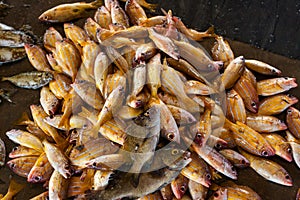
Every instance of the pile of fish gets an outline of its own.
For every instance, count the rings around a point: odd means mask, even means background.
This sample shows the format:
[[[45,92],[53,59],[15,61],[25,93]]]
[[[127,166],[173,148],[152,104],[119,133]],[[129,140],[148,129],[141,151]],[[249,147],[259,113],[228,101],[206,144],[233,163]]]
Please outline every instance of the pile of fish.
[[[297,86],[294,78],[278,77],[281,73],[278,69],[260,61],[246,59],[242,56],[235,57],[227,41],[215,34],[212,27],[203,32],[187,28],[181,20],[168,11],[159,16],[147,17],[143,7],[153,10],[156,5],[149,4],[143,0],[126,0],[125,10],[117,0],[107,0],[103,2],[64,4],[51,9],[42,14],[39,19],[48,22],[64,22],[64,38],[53,26],[44,33],[44,47],[31,44],[25,44],[26,53],[31,64],[37,71],[4,78],[23,88],[33,89],[42,88],[40,92],[40,105],[30,105],[32,120],[26,115],[17,123],[26,127],[26,131],[14,129],[5,133],[9,139],[18,144],[9,155],[8,167],[18,175],[26,178],[29,183],[43,183],[47,191],[31,199],[99,199],[103,200],[120,199],[124,197],[146,199],[261,199],[257,193],[247,186],[238,185],[229,180],[219,183],[218,179],[228,178],[235,180],[239,177],[236,168],[250,167],[267,180],[286,186],[292,186],[292,178],[284,168],[267,157],[278,155],[290,163],[293,159],[300,168],[299,149],[300,145],[299,110],[291,106],[299,100],[285,92]],[[86,10],[97,9],[93,19],[88,17],[83,28],[67,21],[83,17]],[[197,42],[211,37],[216,40],[210,54]],[[272,76],[268,79],[257,81],[253,72]],[[275,116],[286,111],[286,123],[280,120]],[[278,133],[285,130],[285,134]]]

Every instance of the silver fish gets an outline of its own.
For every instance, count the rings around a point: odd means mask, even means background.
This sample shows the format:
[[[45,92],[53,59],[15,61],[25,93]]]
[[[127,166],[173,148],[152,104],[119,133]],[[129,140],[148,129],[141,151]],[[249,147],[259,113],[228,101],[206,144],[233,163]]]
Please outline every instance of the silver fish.
[[[0,47],[0,65],[7,63],[14,62],[22,59],[26,57],[26,52],[24,48],[22,47],[17,48],[5,47]]]
[[[9,81],[15,85],[22,88],[31,89],[37,89],[48,84],[53,78],[53,75],[49,72],[34,71],[30,72],[26,72],[22,73],[9,77],[3,77],[2,76],[1,81]]]
[[[13,30],[0,30],[0,46],[9,47],[24,47],[25,43],[32,43],[33,41],[30,36],[21,31]]]

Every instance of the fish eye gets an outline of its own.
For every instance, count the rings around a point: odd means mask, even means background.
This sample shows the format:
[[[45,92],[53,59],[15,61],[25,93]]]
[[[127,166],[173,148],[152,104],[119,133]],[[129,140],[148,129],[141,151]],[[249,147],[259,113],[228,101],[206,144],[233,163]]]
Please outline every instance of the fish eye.
[[[14,169],[16,166],[16,164],[15,163],[11,163],[9,164],[10,168]]]
[[[41,176],[36,176],[35,175],[34,180],[38,182],[39,181],[41,180]]]
[[[213,65],[212,64],[208,64],[208,68],[211,69],[213,69]]]
[[[256,103],[254,102],[252,102],[251,105],[252,107],[256,107]]]
[[[210,174],[206,174],[206,178],[210,180],[211,179],[211,175]]]
[[[171,134],[168,134],[168,137],[170,140],[174,140],[174,136],[175,137],[173,133],[169,133]]]
[[[17,151],[19,147],[17,146],[13,148],[12,151]]]
[[[64,169],[66,170],[70,170],[70,166],[69,165],[65,165]]]
[[[287,175],[286,174],[285,179],[290,179],[290,177],[291,176]]]
[[[215,197],[219,197],[219,193],[217,192],[216,192],[212,195]]]
[[[292,149],[289,147],[288,149],[287,147],[287,152],[290,153],[292,153]]]
[[[178,149],[173,149],[172,151],[172,155],[177,155],[179,153]]]
[[[97,163],[95,162],[93,162],[92,165],[93,167],[97,167]]]
[[[292,113],[292,111],[293,110],[289,109],[288,108],[287,113]]]
[[[186,188],[185,186],[181,186],[180,189],[181,192],[185,192]]]
[[[268,152],[264,150],[264,152],[263,150],[261,154],[264,156],[268,156]]]
[[[221,144],[218,143],[214,146],[218,149],[220,149],[222,147]]]
[[[272,73],[276,73],[276,70],[274,69],[271,70]]]
[[[246,162],[243,158],[241,161],[242,164],[246,164]]]
[[[236,171],[233,165],[231,168],[232,171]]]
[[[288,77],[284,77],[285,80],[288,80]]]
[[[199,132],[196,136],[198,139],[202,138],[202,136]]]

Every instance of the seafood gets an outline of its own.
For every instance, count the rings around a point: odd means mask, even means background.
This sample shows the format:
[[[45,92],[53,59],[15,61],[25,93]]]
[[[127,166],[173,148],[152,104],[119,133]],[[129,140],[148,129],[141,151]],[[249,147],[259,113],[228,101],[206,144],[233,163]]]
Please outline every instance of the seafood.
[[[37,156],[28,156],[26,157],[22,157],[16,158],[7,162],[6,165],[16,174],[22,177],[28,178],[27,177],[35,163],[38,158]]]
[[[12,30],[0,30],[0,46],[5,47],[25,47],[23,46],[27,43],[31,43],[33,42],[32,38],[23,32],[22,31]]]
[[[226,105],[227,109],[226,116],[229,120],[233,122],[238,121],[245,123],[246,121],[246,111],[244,103],[240,95],[233,89],[228,92],[227,93],[226,97],[227,97]]]
[[[234,166],[240,168],[244,168],[249,166],[250,164],[248,160],[243,156],[237,152],[233,150],[229,149],[223,149],[218,152],[220,153],[227,159],[232,162]]]
[[[288,127],[290,131],[296,138],[300,138],[300,130],[298,125],[300,122],[300,111],[293,107],[289,107],[287,111],[286,120]]]
[[[286,131],[286,138],[290,145],[292,149],[292,152],[293,158],[295,162],[298,167],[299,169],[300,167],[300,158],[299,154],[300,150],[300,144],[298,140],[288,131]]]
[[[4,47],[0,47],[0,65],[8,63],[17,61],[22,59],[26,57],[26,53],[25,49],[21,47],[19,48]]]
[[[9,154],[9,158],[14,158],[30,156],[38,156],[42,153],[41,152],[34,150],[34,149],[23,146],[17,146],[12,149],[12,150]]]
[[[215,60],[218,60],[223,61],[225,69],[227,67],[232,60],[234,60],[234,55],[232,50],[230,47],[229,43],[221,36],[218,36],[214,39],[216,39],[216,42],[211,51],[212,51],[212,55]]]
[[[287,129],[287,125],[284,122],[273,116],[265,116],[262,115],[258,116],[247,116],[247,120],[246,122],[247,126],[248,126],[256,131],[264,133],[269,133],[278,131],[285,130]]]
[[[288,91],[289,90],[298,86],[296,82],[296,79],[294,78],[284,77],[286,78],[278,78],[268,79],[257,82],[257,94],[263,96],[269,96],[277,94]]]
[[[244,69],[245,60],[243,56],[240,56],[231,61],[227,67],[222,75],[221,79],[222,81],[223,86],[224,84],[225,89],[228,89],[232,87],[242,74]]]
[[[46,55],[45,53],[39,46],[31,44],[26,44],[24,45],[25,47],[26,53],[31,64],[34,68],[40,71],[51,71],[51,68],[46,57]]]
[[[261,61],[255,60],[246,59],[245,61],[245,65],[250,69],[259,73],[266,75],[280,75],[281,73],[282,72],[278,69],[268,64]]]
[[[3,77],[2,76],[1,81],[9,81],[15,85],[22,88],[31,89],[37,89],[46,85],[53,79],[53,75],[51,73],[47,72],[35,71],[31,71],[33,72],[26,72],[22,73],[9,77]]]
[[[49,87],[44,87],[41,89],[40,96],[40,101],[41,105],[46,113],[49,115],[54,115],[58,109],[59,103],[59,101],[54,94],[50,91]]]
[[[50,179],[50,177],[53,171],[53,169],[50,163],[47,158],[46,154],[44,153],[42,153],[39,157],[34,165],[30,171],[27,177],[27,181],[33,183],[44,182]]]
[[[4,142],[1,138],[0,140],[0,166],[3,166],[5,163],[6,154],[6,150]]]
[[[94,16],[94,20],[100,25],[100,27],[107,29],[109,29],[109,25],[112,24],[111,14],[107,9],[105,6],[102,6],[98,8]]]

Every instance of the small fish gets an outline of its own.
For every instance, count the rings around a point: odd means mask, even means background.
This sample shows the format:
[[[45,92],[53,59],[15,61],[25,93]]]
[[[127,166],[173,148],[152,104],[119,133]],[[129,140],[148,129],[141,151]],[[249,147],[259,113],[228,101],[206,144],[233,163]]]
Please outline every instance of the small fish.
[[[140,21],[139,25],[145,27],[155,27],[157,25],[161,25],[165,24],[167,20],[166,16],[154,16],[146,19],[140,20]]]
[[[157,54],[151,58],[147,64],[147,78],[146,83],[148,86],[150,90],[152,98],[153,97],[157,97],[157,92],[159,87],[160,89],[161,85],[161,59],[161,54],[159,53]]]
[[[147,70],[145,62],[142,62],[135,67],[134,67],[133,71],[132,86],[131,91],[131,95],[129,96],[137,96],[143,89],[146,83],[147,74]]]
[[[76,3],[62,4],[54,7],[46,11],[39,16],[39,20],[46,22],[56,23],[69,21],[80,18],[85,17],[90,10],[94,10],[103,5],[103,1],[101,0],[96,0],[96,1],[89,3],[82,2]]]
[[[226,128],[222,128],[221,130],[217,130],[212,132],[212,135],[214,135],[218,137],[226,142],[226,144],[222,143],[223,144],[218,143],[214,146],[218,149],[229,148],[233,149],[232,148],[236,147],[236,144],[234,140],[233,134],[230,130]]]
[[[136,0],[127,0],[125,6],[125,11],[128,15],[131,23],[134,25],[139,25],[139,22],[142,20],[147,19],[147,16],[143,8],[138,4]]]
[[[89,18],[85,21],[84,28],[84,29],[87,34],[93,41],[98,42],[97,35],[97,31],[100,27],[100,25],[91,18]]]
[[[234,61],[234,54],[228,42],[221,36],[217,36],[216,38],[215,36],[216,41],[211,51],[212,51],[212,55],[214,59],[214,60],[218,60],[223,61],[224,65],[224,68],[226,68],[233,59]]]
[[[99,157],[95,158],[91,160],[84,164],[88,167],[86,168],[89,168],[99,170],[116,170],[122,165],[125,163],[126,163],[126,157],[121,154],[111,154],[107,155],[103,155]]]
[[[4,166],[5,162],[6,154],[6,150],[4,141],[0,138],[0,167]]]
[[[7,162],[6,164],[13,172],[19,176],[26,178],[27,178],[28,175],[30,171],[34,165],[36,161],[39,158],[36,156],[28,156],[26,157],[22,157],[16,158]]]
[[[286,131],[286,139],[289,143],[292,149],[292,151],[293,159],[298,167],[299,169],[300,167],[300,144],[299,140],[294,137],[289,131]]]
[[[150,10],[150,12],[155,12],[156,9],[158,5],[157,4],[153,4],[149,3],[145,0],[136,0],[137,4],[139,4],[141,6]],[[120,0],[123,1],[128,1],[126,0]]]
[[[109,29],[109,25],[113,23],[112,22],[111,14],[108,9],[104,6],[102,6],[98,8],[94,16],[94,19],[100,26],[101,27],[105,29]]]
[[[287,125],[284,122],[273,116],[262,116],[264,115],[257,116],[251,116],[250,114],[247,118],[246,124],[250,127],[258,132],[264,133],[268,133],[285,130],[287,129]]]
[[[189,95],[210,95],[214,93],[215,93],[215,91],[207,85],[201,82],[194,80],[189,80],[185,82],[185,92]]]
[[[91,40],[87,41],[89,42],[86,42],[82,49],[81,58],[82,62],[81,67],[84,67],[89,75],[90,73],[93,78],[93,75],[95,63],[95,61],[98,55],[101,51],[100,46],[95,42]]]
[[[222,75],[221,79],[222,81],[223,86],[224,84],[225,89],[228,89],[232,87],[242,74],[245,68],[244,66],[245,62],[245,60],[243,56],[240,56],[231,61],[227,67]]]
[[[9,200],[14,199],[14,196],[22,190],[25,186],[24,184],[21,184],[17,182],[13,179],[11,179],[10,182],[8,190],[5,196],[0,199],[5,200]]]
[[[71,170],[70,162],[65,153],[53,144],[52,144],[45,140],[43,143],[45,150],[46,155],[51,165],[54,169],[56,171],[60,173],[66,179],[71,177],[71,173],[72,169]]]
[[[180,174],[180,175],[177,176],[171,183],[171,188],[174,194],[177,199],[181,199],[184,195],[188,188],[188,183],[189,179],[184,176]]]
[[[240,150],[241,154],[247,158],[250,162],[250,167],[253,169],[260,175],[266,179],[272,182],[287,186],[292,186],[293,184],[291,177],[287,171],[281,166],[275,162],[270,160],[249,154],[244,151]]]
[[[31,198],[30,200],[46,200],[50,197],[47,196],[49,196],[49,192],[47,191],[45,192],[44,192],[36,196]]]
[[[48,84],[53,78],[53,76],[51,73],[47,72],[35,71],[31,71],[33,72],[26,72],[22,73],[9,77],[3,77],[2,76],[1,81],[9,81],[13,83],[15,85],[22,88],[31,89],[37,89]]]
[[[50,179],[49,181],[48,192],[49,190],[48,196],[49,200],[60,199],[65,199],[67,198],[68,180],[63,177],[59,172],[55,170],[52,174]]]
[[[204,200],[206,197],[208,190],[208,188],[199,183],[195,182],[196,181],[189,180],[188,186],[190,194],[192,198],[193,199]]]
[[[72,87],[71,88],[71,83],[72,83],[71,79],[67,76],[66,75],[57,73],[58,74],[54,74],[54,80],[52,80],[49,84],[49,88],[54,95],[59,99],[64,99],[69,95],[69,91],[70,91]]]
[[[143,61],[146,61],[150,59],[157,54],[157,50],[153,42],[149,42],[151,43],[141,44],[136,50],[134,60],[135,63],[138,64]]]
[[[290,131],[295,137],[299,139],[300,137],[300,129],[298,125],[300,124],[300,111],[293,107],[289,107],[287,111],[286,118],[286,122]]]
[[[118,68],[122,73],[123,74],[127,73],[129,71],[129,67],[127,62],[125,58],[115,49],[112,47],[108,46],[107,48],[106,46],[106,51],[107,55],[110,59]]]
[[[31,43],[33,42],[32,38],[28,35],[21,31],[13,30],[0,30],[0,46],[5,47],[25,47],[23,46],[27,43]]]
[[[59,32],[53,27],[49,27],[51,28],[48,28],[44,34],[43,39],[43,41],[45,49],[46,49],[51,52],[55,51],[55,44],[58,40],[59,41],[63,40],[63,38]]]
[[[151,28],[148,30],[150,39],[154,42],[157,48],[164,52],[171,57],[176,60],[178,60],[180,55],[179,56],[179,52],[178,48],[171,39],[158,33],[153,29],[155,28]]]
[[[11,140],[14,142],[26,147],[35,149],[36,150],[40,152],[43,152],[43,146],[41,141],[37,137],[30,133],[25,131],[13,129],[7,132],[6,133],[6,134],[9,138]]]
[[[41,90],[40,95],[40,101],[41,105],[46,113],[49,115],[54,115],[58,109],[59,103],[60,103],[59,101],[54,94],[50,91],[49,87],[44,86]]]
[[[246,59],[245,62],[245,64],[248,68],[261,74],[268,75],[277,75],[277,76],[281,74],[281,71],[278,69],[268,64],[261,61],[256,60],[252,60]]]
[[[243,99],[241,97],[234,89],[232,89],[226,93],[226,104],[227,109],[226,116],[230,121],[234,122],[239,121],[243,123],[247,122],[246,121],[246,111]]]
[[[266,98],[261,101],[259,106],[258,113],[260,115],[275,115],[280,113],[287,109],[289,107],[298,102],[298,99],[295,97],[289,94],[280,94],[276,95],[269,97]]]
[[[97,170],[94,175],[93,180],[93,187],[92,185],[93,190],[101,190],[105,189],[108,185],[109,181],[110,180],[112,175],[113,175],[113,171],[107,171],[101,170]]]
[[[27,56],[32,66],[39,71],[51,71],[51,68],[46,57],[46,55],[43,49],[40,47],[36,45],[32,44],[24,44]]]
[[[71,40],[79,51],[81,54],[81,48],[83,47],[90,41],[88,36],[86,32],[80,27],[72,23],[64,23],[64,31],[67,38]]]
[[[39,157],[34,165],[30,171],[27,177],[27,181],[31,183],[39,183],[44,182],[49,180],[53,171],[53,169],[47,158],[46,154],[44,153],[42,153]]]
[[[248,160],[243,156],[237,152],[231,149],[223,149],[218,152],[220,153],[234,165],[235,167],[242,168],[248,167],[250,164]]]
[[[179,107],[174,106],[170,105],[167,105],[173,116],[175,120],[178,125],[183,125],[192,124],[197,121],[193,115],[189,112]]]
[[[12,62],[18,61],[26,57],[26,52],[24,48],[22,47],[17,48],[7,47],[0,47],[0,65]]]
[[[9,158],[14,158],[30,156],[40,156],[41,152],[34,150],[34,149],[23,146],[17,146],[12,149],[12,150],[9,154]]]
[[[283,78],[277,78],[262,80],[258,82],[257,83],[257,91],[258,95],[265,96],[269,96],[277,94],[288,91],[289,90],[298,86],[296,82],[296,78],[285,77]]]
[[[269,143],[273,148],[275,150],[275,154],[283,158],[289,162],[293,161],[292,160],[292,149],[290,145],[281,135],[274,133],[270,133],[268,134],[262,134],[263,136]]]
[[[112,1],[111,6],[111,16],[113,25],[115,23],[116,23],[121,25],[127,28],[129,27],[129,21],[128,17],[125,12],[120,5],[118,1]]]
[[[87,177],[83,180],[81,180],[81,177],[74,176],[70,178],[68,188],[68,195],[67,193],[68,198],[77,196],[78,197],[83,194],[88,190],[91,188],[90,177]],[[90,180],[87,180],[88,179]]]

